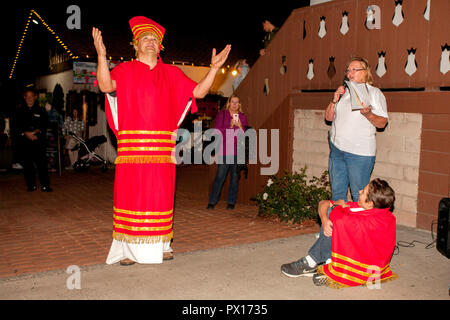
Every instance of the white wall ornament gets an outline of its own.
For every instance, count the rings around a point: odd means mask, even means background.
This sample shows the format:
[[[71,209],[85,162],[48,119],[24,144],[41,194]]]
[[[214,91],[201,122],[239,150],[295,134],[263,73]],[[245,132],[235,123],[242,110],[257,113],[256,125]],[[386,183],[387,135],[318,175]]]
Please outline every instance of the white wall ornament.
[[[340,27],[340,30],[341,34],[345,35],[349,30],[348,17],[348,12],[346,11],[345,10],[342,14],[342,19]]]
[[[445,46],[441,46],[442,50],[440,65],[440,71],[442,74],[446,74],[450,69],[450,59],[449,55],[450,49],[450,47],[446,42]]]
[[[310,59],[308,63],[309,63],[308,72],[307,70],[307,75],[306,77],[310,80],[312,80],[314,76],[314,65],[313,67],[314,60],[312,59]]]
[[[429,21],[430,19],[430,10],[431,0],[427,0],[426,8],[425,9],[424,14],[424,18]]]
[[[370,5],[369,7],[368,5],[366,12],[367,16],[365,21],[365,25],[367,29],[371,30],[376,29],[381,29],[381,10],[379,6],[375,5]]]
[[[405,66],[405,72],[410,76],[411,76],[417,71],[417,63],[415,57],[416,51],[417,49],[412,48],[407,50],[408,54],[408,58],[406,63]]]
[[[387,69],[385,61],[386,52],[382,51],[378,53],[378,63],[376,67],[376,73],[380,78],[384,76],[386,74],[387,70]]]
[[[320,24],[319,28],[318,35],[320,38],[323,38],[326,34],[327,33],[325,19],[327,19],[323,16],[321,17],[320,18]]]
[[[395,3],[395,9],[392,21],[395,26],[397,27],[403,22],[404,18],[402,7],[403,0],[396,0]]]

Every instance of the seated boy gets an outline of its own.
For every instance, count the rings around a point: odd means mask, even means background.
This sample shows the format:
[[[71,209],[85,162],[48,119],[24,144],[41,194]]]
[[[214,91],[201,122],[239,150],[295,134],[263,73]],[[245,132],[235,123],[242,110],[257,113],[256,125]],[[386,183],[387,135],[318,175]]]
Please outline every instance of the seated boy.
[[[326,200],[320,202],[318,210],[322,225],[319,238],[310,249],[307,255],[298,260],[281,266],[281,272],[290,277],[298,277],[305,276],[312,277],[315,285],[327,285],[337,287],[355,286],[364,284],[375,279],[385,280],[395,277],[388,266],[395,246],[396,232],[396,219],[389,209],[393,206],[395,199],[395,193],[386,181],[379,179],[373,179],[360,193],[359,201],[346,203],[342,200],[333,202]]]

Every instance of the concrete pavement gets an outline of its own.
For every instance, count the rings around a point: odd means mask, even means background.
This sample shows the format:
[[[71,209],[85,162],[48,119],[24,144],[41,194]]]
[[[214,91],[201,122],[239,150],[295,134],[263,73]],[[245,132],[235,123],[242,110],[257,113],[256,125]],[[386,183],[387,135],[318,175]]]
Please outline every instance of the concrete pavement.
[[[86,266],[104,263],[112,241],[112,214],[114,170],[103,173],[97,168],[92,168],[87,172],[79,173],[64,170],[62,176],[54,174],[51,179],[54,192],[44,193],[40,191],[26,192],[23,177],[19,174],[10,174],[0,175],[0,257],[0,278],[5,278],[66,268],[71,265]],[[238,204],[233,211],[226,210],[226,201],[219,202],[213,211],[205,210],[208,202],[208,167],[199,165],[178,167],[177,172],[174,223],[174,240],[172,247],[176,253],[208,249],[262,241],[307,233],[317,232],[318,226],[295,227],[258,217],[256,206]]]
[[[281,274],[280,265],[297,259],[304,255],[314,242],[318,226],[293,227],[258,217],[256,206],[237,205],[233,212],[225,210],[226,203],[219,203],[213,211],[205,210],[208,195],[207,170],[201,166],[177,168],[176,213],[174,223],[174,243],[175,259],[159,265],[108,266],[104,263],[111,241],[112,219],[113,171],[104,174],[94,168],[87,173],[63,172],[62,176],[52,176],[53,193],[26,193],[22,175],[7,174],[0,177],[0,300],[38,300],[107,300],[111,299],[126,300],[136,299],[155,300],[308,300],[449,300],[450,261],[436,250],[433,244],[429,250],[424,247],[433,241],[431,232],[398,226],[397,240],[407,243],[417,240],[414,247],[400,247],[398,254],[393,256],[391,268],[400,278],[381,284],[380,289],[357,288],[335,289],[314,286],[310,278],[289,278]]]
[[[61,270],[9,278],[0,280],[0,299],[43,299],[82,300],[86,299],[151,300],[312,300],[449,300],[450,268],[450,261],[434,248],[426,249],[424,244],[416,243],[412,248],[400,247],[398,254],[393,256],[391,264],[392,271],[400,277],[393,281],[382,283],[379,289],[371,289],[364,287],[337,289],[315,286],[310,278],[289,278],[281,274],[279,265],[295,260],[305,253],[316,239],[312,233],[285,238],[221,248],[216,248],[176,254],[175,259],[159,265],[139,265],[127,266],[99,264],[80,268],[79,282],[73,281],[76,274]],[[432,242],[431,233],[405,227],[398,227],[397,240],[406,242],[419,241],[425,243]]]

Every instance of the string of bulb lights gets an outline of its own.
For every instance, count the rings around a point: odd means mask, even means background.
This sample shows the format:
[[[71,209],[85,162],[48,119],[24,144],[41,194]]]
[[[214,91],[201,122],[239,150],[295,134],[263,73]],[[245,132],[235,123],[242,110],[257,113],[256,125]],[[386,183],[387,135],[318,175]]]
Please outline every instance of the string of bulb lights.
[[[21,53],[24,42],[31,22],[36,24],[40,23],[34,19],[33,20],[33,15],[36,17],[49,32],[49,33],[53,35],[62,48],[64,49],[71,59],[78,59],[79,57],[75,55],[71,52],[68,47],[61,39],[56,33],[38,13],[34,10],[30,10],[24,30],[21,37],[11,69],[9,76],[10,80],[13,77],[16,66]]]
[[[55,32],[47,23],[36,11],[32,9],[29,14],[25,26],[22,36],[19,42],[15,57],[9,75],[9,79],[12,79],[18,60],[20,56],[25,39],[31,22],[38,24],[40,23],[33,18],[33,14],[47,30],[48,32],[54,36],[56,40],[65,51],[69,55],[70,59],[75,60],[79,59],[79,56],[74,54]],[[189,65],[193,66],[195,65],[190,63],[184,62],[178,62],[172,61],[172,65],[179,64],[177,65],[189,66]],[[237,72],[233,70],[231,75],[236,76]],[[116,60],[124,61],[123,56]],[[225,68],[222,68],[222,73],[225,74]],[[86,58],[90,59],[90,56],[86,54]],[[113,60],[113,57],[109,56],[109,60]],[[226,69],[230,69],[229,64]]]

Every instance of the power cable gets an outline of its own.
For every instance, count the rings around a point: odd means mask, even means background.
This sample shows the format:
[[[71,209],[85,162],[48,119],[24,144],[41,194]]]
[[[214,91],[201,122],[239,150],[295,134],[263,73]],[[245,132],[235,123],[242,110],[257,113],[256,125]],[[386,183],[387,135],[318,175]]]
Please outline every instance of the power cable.
[[[433,220],[431,224],[431,237],[433,241],[431,243],[427,243],[429,244],[416,240],[414,240],[410,242],[402,241],[398,241],[394,249],[394,251],[393,255],[398,255],[400,250],[399,247],[403,247],[410,248],[415,247],[415,243],[419,243],[425,245],[425,249],[429,249],[434,247],[434,245],[436,242],[436,240],[433,233],[433,227],[437,222],[437,220]]]

